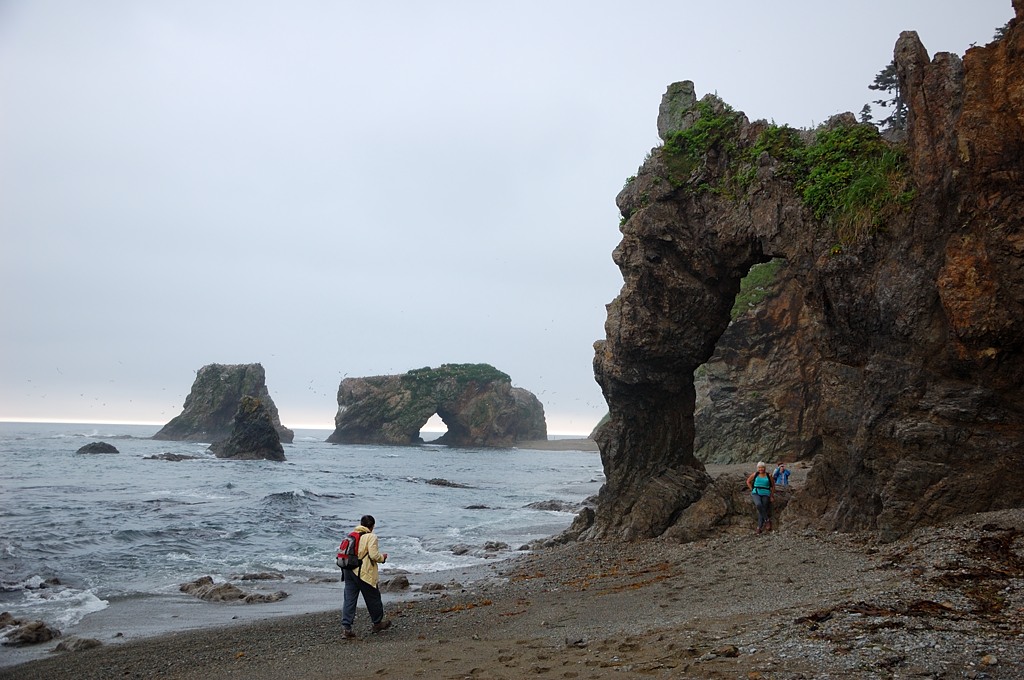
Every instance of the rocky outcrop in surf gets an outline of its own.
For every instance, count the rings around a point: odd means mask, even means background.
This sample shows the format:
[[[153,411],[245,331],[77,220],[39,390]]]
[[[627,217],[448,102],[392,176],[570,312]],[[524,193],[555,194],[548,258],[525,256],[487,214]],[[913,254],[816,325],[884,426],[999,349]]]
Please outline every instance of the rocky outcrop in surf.
[[[79,454],[114,454],[119,453],[118,449],[109,443],[100,441],[101,442],[92,442],[81,447],[75,452]]]
[[[267,389],[265,371],[260,363],[227,365],[211,364],[204,366],[198,371],[190,392],[185,400],[182,413],[167,423],[153,438],[161,440],[215,442],[227,438],[231,433],[235,415],[244,396],[251,396],[259,400],[267,410],[282,442],[289,443],[293,442],[294,432],[281,424],[277,408]]]
[[[795,286],[790,317],[809,346],[799,364],[807,428],[798,429],[798,439],[815,453],[813,470],[786,510],[786,522],[837,530],[873,529],[886,539],[955,515],[1023,505],[1024,489],[1015,479],[1024,461],[1024,101],[1024,0],[1015,0],[1016,15],[1002,39],[964,55],[938,54],[931,60],[914,32],[902,33],[894,51],[902,94],[909,107],[906,142],[894,144],[846,113],[811,133],[750,120],[711,94],[698,101],[691,85],[669,88],[658,120],[663,141],[619,195],[623,239],[612,255],[625,280],[620,294],[607,308],[606,339],[595,344],[595,373],[609,405],[609,420],[597,433],[606,475],[593,522],[580,535],[637,538],[690,533],[688,508],[714,489],[694,451],[695,371],[711,357],[728,324],[740,281],[754,265],[782,258]]]
[[[344,379],[339,386],[336,428],[327,441],[334,443],[406,445],[422,442],[419,430],[436,413],[448,428],[446,433],[434,443],[463,447],[505,447],[521,441],[547,438],[543,407],[535,395],[524,389],[513,387],[509,376],[487,364],[446,364],[436,368],[423,368],[396,375]]]
[[[204,576],[192,582],[181,584],[179,590],[184,593],[192,595],[200,599],[211,602],[240,603],[248,604],[277,602],[288,597],[288,593],[284,591],[278,591],[271,593],[262,593],[246,592],[229,582],[215,583],[211,576]]]
[[[250,396],[244,396],[233,419],[232,431],[228,437],[212,444],[209,448],[219,458],[228,458],[238,460],[252,460],[263,459],[277,461],[284,461],[285,457],[282,444],[269,412],[260,400]]]

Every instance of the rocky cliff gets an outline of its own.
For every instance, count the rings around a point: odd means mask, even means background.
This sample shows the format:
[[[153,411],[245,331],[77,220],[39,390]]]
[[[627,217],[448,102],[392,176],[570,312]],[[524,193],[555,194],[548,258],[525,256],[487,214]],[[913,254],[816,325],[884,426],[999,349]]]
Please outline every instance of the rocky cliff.
[[[804,291],[782,259],[754,266],[742,284],[732,311],[732,321],[718,341],[711,357],[695,371],[696,391],[694,453],[704,463],[730,463],[759,461],[792,461],[812,457],[820,443],[818,434],[816,376],[819,357],[808,336],[813,330],[804,301]]]
[[[542,404],[531,392],[512,386],[510,376],[486,364],[445,364],[436,369],[423,368],[396,375],[344,379],[339,386],[336,428],[327,441],[334,443],[361,443],[405,445],[421,442],[420,429],[435,412],[444,421],[449,431],[434,443],[456,446],[478,446],[491,447],[510,446],[521,440],[547,439],[546,426]]]
[[[230,365],[210,364],[199,369],[189,394],[185,400],[182,413],[167,423],[153,438],[161,440],[179,440],[208,442],[212,443],[229,437],[232,431],[235,415],[244,397],[249,396],[257,398],[267,411],[282,442],[293,442],[294,433],[281,424],[278,412],[267,388],[264,368],[259,363]]]
[[[812,133],[751,121],[710,94],[697,102],[692,83],[670,86],[658,116],[663,141],[619,195],[623,239],[612,255],[625,279],[620,295],[609,305],[605,339],[595,344],[595,373],[609,405],[609,421],[596,433],[607,478],[588,537],[690,535],[688,508],[713,487],[694,451],[695,371],[711,357],[727,325],[741,279],[757,264],[781,257],[794,284],[790,316],[807,348],[797,370],[810,427],[797,428],[797,439],[816,453],[809,481],[784,512],[785,521],[839,530],[873,528],[888,538],[953,515],[1022,505],[1024,493],[1014,474],[1024,462],[1024,94],[1024,0],[1014,0],[1016,15],[1003,39],[959,56],[941,53],[930,60],[915,32],[902,33],[894,50],[902,92],[909,107],[907,142],[894,145],[847,113]]]

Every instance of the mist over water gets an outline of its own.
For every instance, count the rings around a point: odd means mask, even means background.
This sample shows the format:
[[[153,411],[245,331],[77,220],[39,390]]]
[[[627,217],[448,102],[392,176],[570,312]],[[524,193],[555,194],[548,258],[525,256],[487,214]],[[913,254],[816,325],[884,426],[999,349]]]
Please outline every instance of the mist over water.
[[[428,444],[416,447],[327,445],[327,430],[297,430],[294,443],[284,445],[287,462],[218,460],[206,450],[208,444],[149,440],[158,426],[0,423],[0,609],[25,620],[39,618],[58,627],[74,624],[114,599],[178,594],[179,584],[210,574],[216,581],[237,579],[239,574],[269,571],[285,574],[280,586],[339,575],[333,560],[338,543],[364,513],[375,515],[382,548],[390,556],[381,573],[398,570],[422,573],[495,561],[482,547],[493,540],[511,546],[496,556],[508,556],[525,543],[557,533],[570,525],[574,513],[529,509],[527,504],[555,499],[574,506],[597,491],[604,478],[598,453],[489,449],[454,449]],[[75,454],[82,445],[103,440],[117,447],[119,454]],[[177,462],[145,458],[167,452],[199,457]],[[462,487],[428,484],[440,478]],[[456,545],[468,546],[467,554],[453,554]],[[54,577],[60,585],[39,587]]]

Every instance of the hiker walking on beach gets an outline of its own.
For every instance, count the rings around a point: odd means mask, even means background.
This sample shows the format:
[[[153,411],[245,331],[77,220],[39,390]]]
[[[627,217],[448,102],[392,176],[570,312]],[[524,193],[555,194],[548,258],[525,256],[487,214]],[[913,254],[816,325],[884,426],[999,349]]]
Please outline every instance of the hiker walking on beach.
[[[342,569],[342,578],[345,587],[342,614],[343,638],[348,639],[356,638],[356,634],[352,630],[359,593],[361,593],[372,622],[372,631],[376,633],[385,630],[391,626],[391,621],[384,618],[384,613],[379,586],[378,564],[386,562],[387,554],[380,552],[377,534],[373,533],[375,518],[370,515],[364,515],[354,531],[359,535],[357,557],[361,560],[359,565],[355,570]]]
[[[757,462],[757,471],[748,477],[746,484],[752,495],[753,500],[758,512],[758,523],[756,533],[760,534],[764,530],[771,531],[771,501],[775,487],[775,482],[766,470],[766,462]]]

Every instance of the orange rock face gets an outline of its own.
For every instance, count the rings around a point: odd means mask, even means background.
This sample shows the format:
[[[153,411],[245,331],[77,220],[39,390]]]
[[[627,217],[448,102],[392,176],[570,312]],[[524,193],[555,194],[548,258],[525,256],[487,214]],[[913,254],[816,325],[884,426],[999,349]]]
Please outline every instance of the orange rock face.
[[[766,125],[738,115],[696,154],[672,148],[674,126],[690,126],[703,115],[729,118],[729,109],[713,95],[695,103],[690,86],[672,86],[660,110],[659,132],[667,144],[656,148],[616,200],[623,215],[622,240],[612,255],[625,280],[620,294],[608,307],[605,339],[595,344],[594,372],[609,404],[609,421],[596,433],[607,478],[588,537],[693,536],[717,530],[704,512],[700,529],[685,526],[688,507],[715,489],[694,454],[695,370],[709,359],[730,321],[730,310],[741,279],[754,264],[784,257],[793,287],[788,308],[770,323],[800,323],[800,333],[785,338],[795,356],[780,358],[777,348],[749,348],[799,376],[800,389],[786,388],[765,399],[765,409],[780,413],[777,428],[799,427],[799,440],[813,445],[814,469],[786,509],[786,522],[839,530],[874,529],[887,538],[954,515],[1024,505],[1024,486],[1015,481],[1024,464],[1024,0],[1014,0],[1016,15],[1003,39],[964,55],[938,54],[931,59],[913,31],[902,34],[895,47],[897,70],[909,114],[903,149],[913,199],[874,230],[848,241],[837,235],[835,225],[815,217],[777,154],[752,151]],[[826,128],[857,124],[849,113],[826,124]]]

